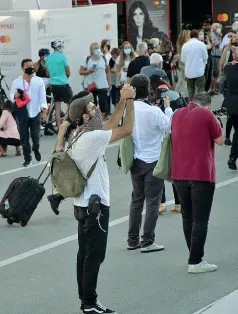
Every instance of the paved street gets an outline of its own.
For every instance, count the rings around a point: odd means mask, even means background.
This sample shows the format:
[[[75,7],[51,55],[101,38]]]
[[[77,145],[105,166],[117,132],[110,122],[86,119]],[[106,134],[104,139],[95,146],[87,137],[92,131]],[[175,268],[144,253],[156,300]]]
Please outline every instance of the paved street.
[[[100,301],[107,306],[117,310],[119,314],[194,314],[215,314],[238,314],[238,275],[237,267],[238,253],[237,245],[238,233],[238,208],[237,204],[238,184],[238,174],[229,170],[226,165],[229,153],[229,147],[216,147],[217,186],[209,228],[205,257],[208,262],[216,263],[220,268],[216,273],[193,275],[187,273],[187,261],[188,255],[183,234],[180,214],[166,213],[159,217],[156,232],[156,243],[165,245],[165,251],[142,255],[140,251],[130,252],[126,250],[130,197],[132,188],[129,176],[125,176],[116,164],[118,145],[113,145],[107,149],[107,159],[110,177],[111,191],[111,218],[107,256],[100,273],[98,290]],[[26,229],[16,225],[8,226],[5,220],[0,219],[0,314],[79,314],[79,303],[77,299],[76,275],[76,264],[77,243],[76,239],[77,225],[73,215],[72,199],[65,201],[61,207],[61,215],[55,216],[51,210],[45,196]],[[1,197],[12,180],[19,176],[27,176],[38,177],[44,163],[36,164],[27,169],[22,169],[22,157],[14,157],[14,149],[9,149],[9,157],[0,160],[0,195]],[[56,138],[41,137],[42,162],[47,160]],[[171,186],[167,184],[167,199],[171,205],[173,197]],[[213,107],[220,107],[221,98],[215,97]],[[51,193],[52,188],[49,181],[46,185],[47,194]]]

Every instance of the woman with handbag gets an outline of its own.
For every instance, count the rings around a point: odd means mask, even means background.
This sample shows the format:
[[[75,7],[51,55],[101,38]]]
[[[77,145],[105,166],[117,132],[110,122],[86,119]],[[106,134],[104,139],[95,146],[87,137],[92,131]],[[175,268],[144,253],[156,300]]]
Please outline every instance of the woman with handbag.
[[[2,114],[0,120],[0,157],[6,157],[6,153],[3,147],[7,145],[14,146],[16,147],[16,156],[20,156],[21,155],[20,142],[20,136],[18,131],[16,122],[11,113],[12,111],[13,105],[11,101],[7,101],[5,104],[4,102]]]
[[[92,43],[90,46],[90,55],[86,58],[85,63],[82,64],[80,68],[80,75],[85,76],[83,84],[84,88],[93,94],[94,98],[94,103],[97,107],[98,103],[104,120],[106,115],[108,92],[109,88],[111,88],[111,78],[110,71],[107,59],[105,57],[102,53],[99,47],[99,43]]]

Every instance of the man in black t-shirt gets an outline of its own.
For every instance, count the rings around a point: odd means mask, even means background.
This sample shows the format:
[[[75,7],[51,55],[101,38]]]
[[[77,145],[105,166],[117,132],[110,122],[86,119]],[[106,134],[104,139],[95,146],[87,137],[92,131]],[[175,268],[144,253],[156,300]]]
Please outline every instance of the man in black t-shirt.
[[[138,57],[137,57],[132,61],[130,63],[128,68],[127,77],[127,83],[130,84],[133,76],[137,74],[140,74],[142,68],[146,66],[150,65],[150,59],[148,53],[148,47],[146,43],[143,42],[137,45],[137,51]]]
[[[68,143],[70,139],[77,127],[77,125],[76,121],[72,121],[69,116],[68,117],[61,125],[59,129],[57,141],[56,152],[59,152],[64,149],[64,142]],[[50,203],[52,209],[55,214],[58,216],[59,212],[58,208],[60,204],[64,199],[64,197],[58,193],[57,194],[49,195],[47,198]],[[71,103],[75,100],[86,96],[89,95],[89,91],[81,91],[71,99]]]

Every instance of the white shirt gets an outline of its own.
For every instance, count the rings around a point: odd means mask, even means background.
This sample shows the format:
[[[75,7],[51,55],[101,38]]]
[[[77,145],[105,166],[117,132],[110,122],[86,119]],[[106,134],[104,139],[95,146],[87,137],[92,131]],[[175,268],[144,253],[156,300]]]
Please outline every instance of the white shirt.
[[[88,180],[85,188],[83,193],[78,197],[74,198],[74,206],[86,207],[88,206],[88,202],[91,195],[95,194],[101,197],[101,203],[106,206],[110,206],[109,176],[107,167],[105,159],[105,151],[110,141],[112,135],[112,131],[94,130],[96,131],[88,132],[82,135],[72,147],[71,156],[75,162],[78,168],[82,171],[82,175],[86,178],[87,175],[93,164],[97,161],[96,166],[92,174]]]
[[[202,42],[195,38],[193,38],[183,45],[181,55],[181,60],[185,65],[185,77],[189,78],[190,79],[194,78],[198,78],[204,75],[208,56],[206,45]]]
[[[125,60],[124,63],[124,65],[122,69],[121,67],[120,78],[119,82],[120,86],[123,86],[125,83],[127,79],[127,72],[125,72],[124,73],[123,68],[128,68],[131,61],[132,60]],[[120,56],[119,56],[116,61],[116,64],[119,65],[120,65]]]
[[[10,98],[13,103],[15,101],[14,96],[18,89],[24,90],[29,96],[31,100],[27,105],[28,115],[29,113],[29,118],[33,118],[37,116],[41,111],[41,109],[47,109],[46,94],[45,85],[43,79],[36,76],[31,77],[30,85],[24,78],[23,80],[23,76],[20,76],[20,77],[14,80],[11,89],[10,94]]]
[[[172,108],[165,108],[165,115],[161,109],[155,106],[151,106],[139,100],[134,102],[135,112],[135,118],[134,127],[132,135],[134,143],[134,159],[138,159],[142,160],[147,163],[152,163],[158,160],[160,155],[161,149],[161,144],[166,131],[167,133],[170,129],[170,119],[173,114]]]

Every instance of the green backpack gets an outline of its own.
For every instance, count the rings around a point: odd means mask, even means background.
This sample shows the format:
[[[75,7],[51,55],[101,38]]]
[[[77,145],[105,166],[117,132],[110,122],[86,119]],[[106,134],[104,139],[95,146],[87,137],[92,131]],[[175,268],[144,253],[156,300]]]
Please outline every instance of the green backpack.
[[[50,164],[51,170],[51,179],[52,183],[60,194],[65,198],[74,197],[79,197],[84,190],[88,180],[92,174],[96,166],[97,161],[93,164],[88,173],[86,178],[84,178],[80,170],[75,163],[68,153],[69,150],[72,146],[85,132],[80,132],[76,137],[71,143],[68,147],[66,151],[55,153],[52,155]]]

